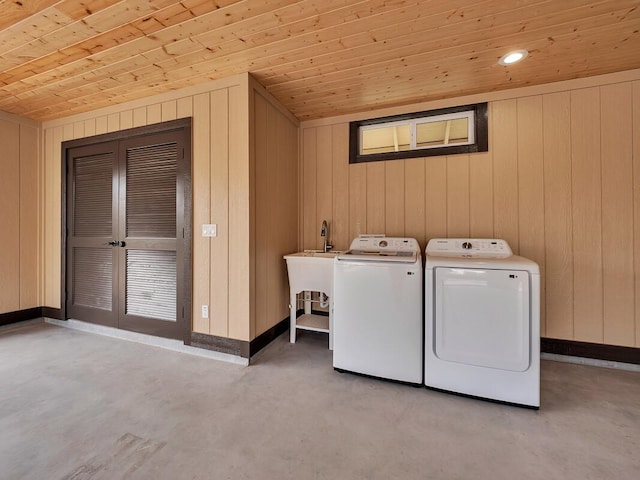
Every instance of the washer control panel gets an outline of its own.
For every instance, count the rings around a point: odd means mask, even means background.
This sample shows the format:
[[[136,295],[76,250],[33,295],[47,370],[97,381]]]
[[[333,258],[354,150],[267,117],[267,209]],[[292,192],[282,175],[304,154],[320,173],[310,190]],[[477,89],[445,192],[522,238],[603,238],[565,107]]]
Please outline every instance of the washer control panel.
[[[382,235],[361,235],[354,239],[350,247],[350,250],[366,252],[420,252],[420,247],[417,241],[413,238],[393,237],[386,237]]]
[[[501,239],[478,239],[458,238],[444,239],[430,239],[425,251],[426,255],[435,256],[465,257],[486,258],[505,258],[511,256],[512,252],[507,242]]]

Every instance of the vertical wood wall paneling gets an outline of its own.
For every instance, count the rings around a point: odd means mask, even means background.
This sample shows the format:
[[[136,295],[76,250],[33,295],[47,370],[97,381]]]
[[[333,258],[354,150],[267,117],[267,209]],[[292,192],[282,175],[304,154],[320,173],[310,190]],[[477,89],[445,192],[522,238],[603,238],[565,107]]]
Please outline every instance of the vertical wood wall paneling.
[[[163,122],[177,119],[177,100],[170,100],[172,101],[163,102],[161,105],[161,121]]]
[[[251,258],[253,243],[251,235],[255,233],[250,227],[251,207],[251,194],[252,184],[249,153],[249,122],[248,89],[243,85],[229,87],[229,257],[233,262],[229,270],[229,338],[247,341],[251,339],[251,331],[255,326],[255,301],[253,284]]]
[[[385,195],[386,191],[385,186],[385,161],[366,163],[367,174],[366,177],[366,199],[367,231],[362,233],[375,234],[386,234],[385,210],[386,200]]]
[[[108,129],[107,121],[107,117],[106,116],[103,116],[96,118],[96,127],[95,132],[97,135],[107,133]]]
[[[518,207],[518,172],[517,157],[518,153],[517,138],[517,100],[502,100],[493,103],[492,110],[491,126],[493,133],[494,201],[494,233],[496,237],[504,239],[508,242],[515,254],[519,254]]]
[[[546,288],[545,301],[546,323],[546,335],[552,338],[573,339],[573,252],[571,162],[571,112],[571,96],[569,92],[562,92],[543,95],[544,201],[544,232],[545,280]]]
[[[133,126],[136,127],[147,125],[147,111],[146,107],[139,107],[134,109],[133,110]]]
[[[112,113],[107,116],[107,132],[114,132],[120,130],[120,114],[118,113]]]
[[[422,250],[424,250],[426,238],[425,191],[425,158],[413,158],[405,160],[404,177],[404,207],[405,229],[405,236],[416,239],[420,244]]]
[[[441,238],[447,236],[447,157],[443,156],[425,158],[425,204],[426,244],[432,238]]]
[[[227,337],[229,330],[229,200],[229,98],[228,89],[224,88],[211,92],[210,106],[211,118],[210,132],[211,144],[210,163],[210,177],[206,180],[210,187],[210,222],[217,224],[217,237],[211,239],[210,248],[207,265],[209,265],[210,301],[210,334],[218,336]],[[194,99],[196,106],[198,101],[198,95]],[[210,158],[204,153],[205,161]]]
[[[602,227],[600,138],[601,132],[599,87],[571,91],[571,139],[572,161],[572,198],[574,269],[574,340],[598,343],[603,342],[603,296],[602,263]]]
[[[469,187],[469,155],[465,154],[446,156],[447,184],[446,190],[447,198],[446,202],[447,206],[446,212],[447,216],[447,236],[451,238],[462,237],[468,237],[470,230]]]
[[[489,151],[470,155],[469,170],[470,181],[469,182],[469,195],[470,237],[477,237],[494,238],[493,219],[493,161],[492,156],[493,148],[492,141],[493,127],[489,119]],[[488,118],[492,119],[492,102],[488,106]]]
[[[125,129],[133,128],[133,110],[126,110],[121,112],[120,113],[120,129],[124,130]]]
[[[20,125],[20,156],[19,160],[20,168],[20,233],[19,237],[20,253],[20,294],[19,309],[26,309],[40,306],[38,295],[38,241],[39,237],[38,220],[38,204],[39,200],[38,177],[38,147],[39,137],[38,128]]]
[[[269,189],[274,187],[267,182],[268,171],[274,167],[270,164],[268,146],[271,142],[267,135],[274,132],[268,131],[268,108],[266,100],[260,95],[256,94],[254,98],[254,124],[256,193],[255,198],[255,232],[257,240],[255,247],[255,269],[256,283],[264,288],[256,288],[255,306],[256,310],[256,333],[262,331],[267,322],[268,308],[268,297],[270,293],[268,283],[268,260],[271,228],[276,228],[272,223],[269,199]]]
[[[47,207],[48,231],[50,234],[47,238],[47,258],[53,260],[47,272],[47,306],[61,309],[60,298],[61,284],[60,286],[61,267],[60,262],[61,240],[61,144],[63,140],[63,133],[64,129],[61,125],[53,129],[53,136],[52,161],[47,163],[47,175],[48,177],[46,189],[47,193]],[[103,117],[105,120],[106,127],[106,117]]]
[[[544,208],[543,127],[542,96],[532,96],[517,99],[517,115],[518,135],[517,139],[518,155],[518,184],[519,254],[534,261],[540,266],[541,278],[541,284],[540,327],[541,335],[545,336],[545,263],[544,240]]]
[[[83,138],[85,135],[85,127],[84,122],[74,122],[73,127],[73,139]]]
[[[195,332],[210,334],[210,324],[217,320],[216,315],[217,311],[210,299],[210,245],[217,240],[202,237],[202,225],[211,223],[210,208],[210,123],[209,94],[204,93],[194,97],[193,146],[192,170],[193,174],[192,182],[194,235],[193,236],[193,284],[192,327]],[[202,315],[202,305],[209,305],[209,318],[205,319]]]
[[[84,132],[87,137],[96,135],[96,119],[94,118],[90,118],[92,119],[88,119],[84,120]]]
[[[349,139],[349,123],[340,123],[332,126],[332,151],[331,155],[332,161],[332,202],[333,210],[332,217],[331,234],[330,239],[336,250],[346,250],[350,245],[351,240],[350,236],[349,207],[349,155],[348,151]]]
[[[192,117],[193,113],[193,97],[189,96],[188,97],[184,97],[177,100],[177,109],[176,113],[178,118],[185,118]]]
[[[633,192],[634,220],[634,267],[635,301],[635,346],[640,348],[640,80],[632,83],[632,117],[633,169],[633,183],[634,187]]]
[[[623,83],[600,87],[601,117],[602,210],[603,314],[603,342],[608,344],[635,346],[634,294],[633,203],[632,87],[630,83]]]
[[[4,230],[4,237],[0,251],[0,313],[15,311],[20,309],[20,185],[20,124],[11,121],[0,119],[0,145],[2,145],[2,154],[0,166],[2,170],[0,177],[0,223]]]
[[[303,129],[302,174],[303,183],[302,186],[302,206],[304,214],[303,221],[303,249],[317,249],[319,244],[319,235],[316,204],[317,205],[316,179],[317,177],[317,128]]]
[[[317,128],[316,134],[316,218],[315,233],[317,237],[318,244],[318,248],[322,248],[324,240],[320,235],[322,222],[325,219],[329,225],[329,231],[331,232],[333,221],[332,217],[333,209],[332,155],[333,151],[332,136],[332,130],[331,126],[322,126]]]
[[[367,223],[367,164],[361,163],[357,164],[349,164],[349,233],[350,241],[359,235],[368,232]]]
[[[147,124],[151,124],[158,123],[162,121],[162,109],[161,104],[155,104],[147,106]]]
[[[385,200],[384,214],[385,224],[385,228],[383,232],[388,236],[396,236],[401,237],[405,235],[405,160],[396,160],[383,162],[385,170],[385,180],[384,184],[385,192],[384,196]]]

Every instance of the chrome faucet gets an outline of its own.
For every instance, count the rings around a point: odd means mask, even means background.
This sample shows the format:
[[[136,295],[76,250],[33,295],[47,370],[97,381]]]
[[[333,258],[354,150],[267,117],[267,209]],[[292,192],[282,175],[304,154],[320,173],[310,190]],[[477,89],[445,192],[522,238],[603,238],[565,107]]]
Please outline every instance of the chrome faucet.
[[[322,238],[323,236],[323,252],[327,252],[334,247],[332,246],[334,245],[329,244],[328,239],[329,233],[329,229],[328,224],[326,220],[323,220],[321,228],[321,232],[320,234]]]

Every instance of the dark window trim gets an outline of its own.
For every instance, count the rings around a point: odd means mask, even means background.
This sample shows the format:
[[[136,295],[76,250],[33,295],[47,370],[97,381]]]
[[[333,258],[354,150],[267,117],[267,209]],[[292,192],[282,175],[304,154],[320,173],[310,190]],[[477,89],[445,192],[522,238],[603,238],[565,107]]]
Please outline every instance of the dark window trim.
[[[61,260],[60,299],[61,303],[60,316],[62,320],[67,320],[66,301],[67,294],[66,283],[67,190],[67,151],[75,147],[145,136],[150,134],[180,130],[184,130],[186,139],[184,157],[183,161],[179,163],[179,172],[184,173],[183,180],[184,215],[180,220],[185,231],[183,256],[185,269],[183,280],[182,303],[184,307],[184,325],[183,340],[186,345],[190,345],[191,341],[192,319],[192,250],[192,180],[191,175],[192,161],[191,154],[192,132],[192,117],[184,118],[111,132],[62,142],[61,148]]]
[[[358,163],[434,156],[484,152],[488,151],[488,107],[487,102],[425,111],[350,122],[349,141],[349,164]],[[469,111],[474,110],[475,143],[471,145],[456,145],[444,147],[420,149],[398,152],[382,153],[363,155],[359,155],[359,128],[363,126],[391,122]]]

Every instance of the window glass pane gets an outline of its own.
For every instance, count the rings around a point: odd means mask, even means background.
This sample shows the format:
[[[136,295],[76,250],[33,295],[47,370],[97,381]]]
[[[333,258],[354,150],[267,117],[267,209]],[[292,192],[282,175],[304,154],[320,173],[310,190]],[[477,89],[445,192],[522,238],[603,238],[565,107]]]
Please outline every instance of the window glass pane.
[[[379,127],[370,127],[361,130],[361,136],[360,155],[404,151],[410,150],[410,123],[390,126],[386,125],[382,125]]]
[[[469,119],[466,117],[457,119],[420,123],[416,124],[416,148],[432,147],[465,143],[469,142],[468,133]]]

